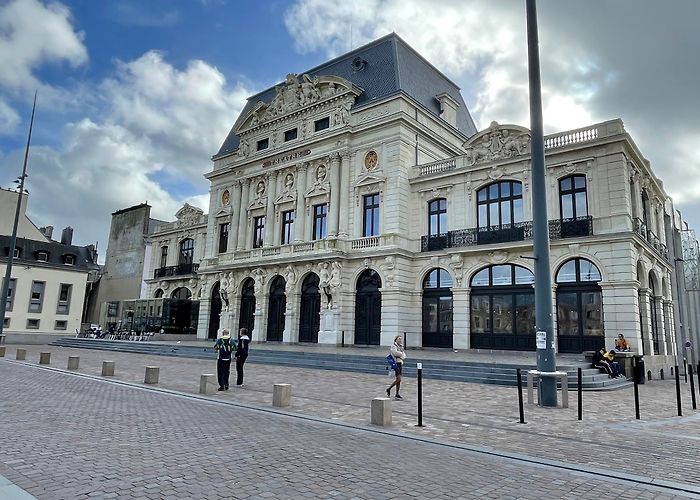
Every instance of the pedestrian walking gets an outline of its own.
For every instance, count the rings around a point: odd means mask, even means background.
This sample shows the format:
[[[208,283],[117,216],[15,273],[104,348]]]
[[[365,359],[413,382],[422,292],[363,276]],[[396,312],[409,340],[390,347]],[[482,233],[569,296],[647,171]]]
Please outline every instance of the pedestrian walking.
[[[387,397],[391,397],[391,389],[396,386],[395,399],[402,400],[400,393],[400,389],[402,370],[403,363],[406,356],[404,349],[402,336],[399,335],[395,337],[394,342],[390,350],[390,354],[394,359],[396,368],[394,368],[395,374],[395,379],[390,386],[386,389]]]
[[[218,354],[217,357],[217,378],[219,386],[218,391],[228,390],[229,388],[230,367],[234,346],[231,341],[229,329],[223,329],[221,337],[216,340],[214,347]]]
[[[248,330],[245,328],[241,328],[239,332],[238,345],[235,353],[237,378],[236,384],[240,387],[244,386],[243,379],[244,381],[244,372],[243,370],[245,362],[248,356],[250,339],[248,335]]]

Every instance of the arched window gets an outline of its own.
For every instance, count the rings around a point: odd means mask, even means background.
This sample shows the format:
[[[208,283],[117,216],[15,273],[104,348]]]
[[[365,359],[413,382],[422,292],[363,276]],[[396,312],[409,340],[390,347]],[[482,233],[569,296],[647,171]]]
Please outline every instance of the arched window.
[[[471,281],[471,348],[533,350],[535,346],[534,324],[535,320],[534,299],[534,274],[527,269],[513,264],[505,264],[486,267],[474,275]]]
[[[653,354],[659,354],[659,344],[658,321],[658,313],[657,309],[658,305],[658,301],[655,280],[651,272],[649,275],[649,306],[651,329],[651,336],[652,340]]]
[[[190,300],[192,296],[190,290],[185,287],[180,287],[176,289],[172,293],[171,297],[172,299],[183,300]]]
[[[560,221],[561,225],[561,238],[581,236],[587,236],[592,234],[592,221],[588,214],[587,201],[587,187],[585,175],[572,175],[559,180]]]
[[[453,332],[453,302],[451,289],[452,285],[452,278],[447,270],[440,268],[435,268],[428,273],[423,281],[422,310],[422,347],[445,347],[452,348]]]
[[[157,289],[154,295],[154,298],[162,298],[164,294],[163,290],[159,288],[160,289]]]
[[[556,295],[558,343],[560,352],[578,353],[590,350],[597,350],[605,346],[603,315],[602,291],[598,283],[602,280],[601,272],[591,261],[581,258],[574,258],[563,263],[556,274],[557,291]]]
[[[186,238],[180,242],[180,249],[178,265],[191,265],[193,262],[194,240],[190,238]]]
[[[497,228],[504,225],[509,225],[523,221],[523,207],[522,186],[520,182],[514,181],[502,181],[487,186],[477,191],[477,219],[479,228]]]

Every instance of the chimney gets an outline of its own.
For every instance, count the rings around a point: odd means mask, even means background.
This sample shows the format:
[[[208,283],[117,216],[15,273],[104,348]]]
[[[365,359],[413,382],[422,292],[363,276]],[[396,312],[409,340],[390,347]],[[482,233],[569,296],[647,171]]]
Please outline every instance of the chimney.
[[[457,110],[459,107],[459,103],[448,94],[446,93],[442,93],[436,96],[436,97],[440,104],[440,117],[448,123],[454,127],[457,127]]]
[[[67,227],[62,230],[61,239],[60,243],[64,245],[71,245],[72,243],[73,229],[71,226]]]
[[[47,226],[40,228],[40,231],[50,240],[52,239],[52,235],[54,227],[49,225],[50,226]]]

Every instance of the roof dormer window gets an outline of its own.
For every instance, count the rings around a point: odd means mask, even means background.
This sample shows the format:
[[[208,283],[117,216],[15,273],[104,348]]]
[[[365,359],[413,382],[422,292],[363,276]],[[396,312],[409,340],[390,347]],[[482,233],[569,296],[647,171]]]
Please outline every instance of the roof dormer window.
[[[284,141],[287,142],[296,139],[298,135],[298,130],[299,129],[296,128],[289,130],[284,133]]]
[[[329,117],[325,117],[314,122],[314,131],[317,132],[323,130],[328,129],[330,125],[330,122]]]
[[[42,262],[48,262],[49,254],[48,252],[44,251],[37,251],[36,254],[36,260]]]
[[[66,254],[65,256],[64,254],[63,260],[64,264],[69,265],[75,265],[75,256],[71,254]]]
[[[257,151],[266,150],[269,146],[269,140],[270,139],[266,138],[257,141]]]

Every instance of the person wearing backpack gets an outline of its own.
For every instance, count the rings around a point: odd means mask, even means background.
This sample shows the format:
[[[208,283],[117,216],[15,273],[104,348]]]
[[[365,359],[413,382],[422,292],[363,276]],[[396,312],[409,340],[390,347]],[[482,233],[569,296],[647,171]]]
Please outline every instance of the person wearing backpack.
[[[236,384],[240,387],[244,387],[243,379],[244,375],[243,367],[248,356],[248,352],[250,340],[247,328],[240,328],[238,343],[235,355],[236,361],[237,380]]]
[[[390,350],[390,354],[393,358],[395,363],[395,367],[393,367],[395,374],[395,380],[386,390],[387,397],[391,397],[391,389],[396,386],[395,400],[403,400],[399,392],[400,390],[403,361],[406,357],[405,351],[403,345],[403,338],[399,335],[395,337],[394,342]]]
[[[220,338],[216,340],[214,348],[218,352],[217,361],[217,378],[219,386],[218,391],[229,390],[230,365],[231,365],[232,354],[234,347],[231,341],[230,333],[228,329],[224,329]]]

